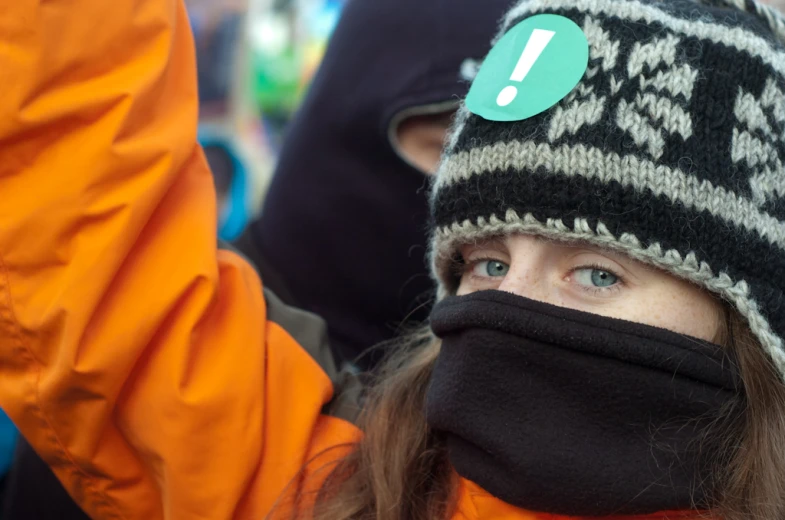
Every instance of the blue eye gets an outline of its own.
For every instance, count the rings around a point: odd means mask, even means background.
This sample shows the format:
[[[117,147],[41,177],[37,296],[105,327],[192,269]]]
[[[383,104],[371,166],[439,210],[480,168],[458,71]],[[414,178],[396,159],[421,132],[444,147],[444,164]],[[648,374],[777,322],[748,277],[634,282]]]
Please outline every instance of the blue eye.
[[[492,260],[483,260],[475,264],[472,270],[476,276],[487,277],[505,277],[509,270],[509,265],[500,261]]]
[[[616,275],[608,271],[594,268],[582,268],[574,271],[573,276],[576,282],[587,287],[600,288],[605,288],[610,287],[618,283],[619,279]]]
[[[594,285],[598,287],[606,287],[614,285],[617,281],[617,277],[611,273],[594,269],[596,270],[592,270],[591,280]]]

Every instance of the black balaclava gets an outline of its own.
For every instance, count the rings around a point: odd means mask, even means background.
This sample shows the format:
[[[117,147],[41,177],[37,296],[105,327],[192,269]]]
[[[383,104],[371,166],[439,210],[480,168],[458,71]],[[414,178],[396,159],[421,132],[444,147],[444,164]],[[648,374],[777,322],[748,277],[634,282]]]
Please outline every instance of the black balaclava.
[[[397,155],[391,143],[391,128],[404,113],[437,113],[455,109],[468,87],[460,73],[465,60],[482,58],[510,0],[353,0],[347,4],[310,91],[289,130],[260,218],[253,223],[241,246],[258,264],[266,284],[289,303],[318,314],[326,320],[334,352],[339,362],[353,360],[366,349],[397,334],[401,324],[415,325],[427,319],[434,288],[427,267],[427,176]],[[371,367],[381,354],[374,350],[358,362],[365,368]]]

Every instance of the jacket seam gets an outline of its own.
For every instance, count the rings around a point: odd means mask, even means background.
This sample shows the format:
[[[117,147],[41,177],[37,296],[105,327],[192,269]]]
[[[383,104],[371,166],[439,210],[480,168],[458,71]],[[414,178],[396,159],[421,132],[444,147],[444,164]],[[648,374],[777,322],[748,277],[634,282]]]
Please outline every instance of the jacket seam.
[[[51,433],[54,443],[65,459],[85,480],[86,488],[94,495],[102,498],[101,509],[113,509],[115,518],[126,519],[117,505],[106,493],[96,490],[94,484],[95,478],[83,469],[73,458],[61,440],[56,430],[40,405],[40,397],[41,363],[23,339],[20,331],[21,327],[16,316],[13,299],[10,288],[10,276],[4,259],[0,256],[0,272],[2,272],[2,290],[5,294],[4,300],[1,304],[5,311],[1,314],[5,327],[3,327],[13,339],[15,346],[14,351],[21,353],[28,356],[35,368],[35,378],[33,391],[34,395],[33,407],[37,415],[45,426]]]

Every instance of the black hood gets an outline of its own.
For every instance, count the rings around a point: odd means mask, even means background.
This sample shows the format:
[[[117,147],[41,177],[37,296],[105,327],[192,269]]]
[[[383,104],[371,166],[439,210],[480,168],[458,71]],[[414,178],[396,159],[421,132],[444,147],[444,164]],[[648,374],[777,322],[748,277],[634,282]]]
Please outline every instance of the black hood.
[[[433,287],[426,262],[427,176],[398,157],[389,138],[395,124],[409,113],[443,112],[454,108],[470,86],[460,75],[466,60],[481,60],[490,48],[490,42],[511,0],[350,0],[330,42],[324,61],[302,106],[291,125],[260,219],[253,224],[249,233],[274,279],[267,282],[272,286],[282,284],[292,303],[325,317],[339,360],[351,359],[374,344],[395,336],[400,324],[412,325],[427,319]],[[363,365],[373,364],[373,354]]]

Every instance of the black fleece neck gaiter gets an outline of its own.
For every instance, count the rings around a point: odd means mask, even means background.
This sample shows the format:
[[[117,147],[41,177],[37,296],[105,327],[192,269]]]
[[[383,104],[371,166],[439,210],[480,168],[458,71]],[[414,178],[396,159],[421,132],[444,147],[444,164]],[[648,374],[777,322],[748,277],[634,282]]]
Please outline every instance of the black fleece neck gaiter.
[[[446,435],[450,459],[458,473],[504,501],[532,511],[585,516],[649,513],[707,507],[716,471],[728,459],[720,439],[737,434],[744,397],[734,359],[719,346],[661,329],[558,307],[498,291],[487,291],[440,301],[432,313],[431,326],[443,342],[427,395],[427,417],[430,427]]]

